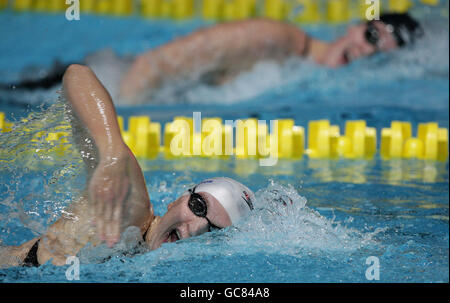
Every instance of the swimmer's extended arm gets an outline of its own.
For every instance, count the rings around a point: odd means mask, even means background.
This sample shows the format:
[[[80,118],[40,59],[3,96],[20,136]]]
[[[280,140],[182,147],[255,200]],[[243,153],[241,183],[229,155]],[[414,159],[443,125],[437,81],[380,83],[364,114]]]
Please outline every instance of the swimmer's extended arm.
[[[92,71],[88,67],[80,65],[70,65],[66,71],[63,78],[64,95],[79,119],[89,131],[90,134],[95,141],[95,144],[102,160],[112,159],[118,157],[127,152],[127,148],[122,139],[117,121],[117,116],[109,94]]]
[[[121,97],[138,103],[139,95],[150,89],[159,85],[164,81],[173,77],[191,77],[195,74],[205,74],[209,73],[224,74],[228,77],[248,68],[257,61],[263,59],[270,59],[281,60],[292,55],[304,55],[307,35],[295,26],[288,23],[280,22],[267,19],[253,19],[241,21],[224,23],[198,31],[190,35],[181,38],[138,56],[133,64],[122,80],[121,87]]]
[[[62,216],[48,228],[46,233],[19,246],[0,246],[0,268],[23,265],[25,260],[31,249],[39,239],[36,255],[39,264],[44,264],[50,260],[55,265],[66,265],[66,257],[76,255],[80,249],[89,243],[95,246],[100,244],[92,229],[92,221],[96,222],[97,234],[111,246],[119,240],[121,230],[129,226],[138,226],[143,234],[155,220],[142,172],[135,158],[121,138],[114,107],[111,99],[108,93],[92,71],[87,67],[79,65],[70,65],[63,76],[63,93],[72,110],[70,114],[74,132],[81,131],[80,140],[95,140],[96,154],[88,157],[99,157],[91,162],[96,164],[89,180],[87,196],[83,194],[76,199],[72,203]],[[80,150],[84,158],[86,150]],[[85,146],[78,144],[81,149]]]
[[[134,156],[122,140],[115,110],[110,96],[93,72],[88,67],[79,65],[71,65],[67,70],[63,78],[63,86],[64,94],[76,117],[85,128],[94,141],[98,154],[97,165],[89,181],[88,190],[89,201],[93,203],[95,210],[95,222],[98,234],[101,240],[105,240],[110,247],[119,240],[121,232],[126,225],[135,225],[145,230],[153,219],[153,215],[142,172]]]

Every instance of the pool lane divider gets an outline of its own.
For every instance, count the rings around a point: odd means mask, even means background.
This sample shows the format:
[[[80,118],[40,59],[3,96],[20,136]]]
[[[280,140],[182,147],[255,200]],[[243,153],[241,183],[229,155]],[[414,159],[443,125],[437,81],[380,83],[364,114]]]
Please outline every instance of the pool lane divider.
[[[5,114],[2,112],[0,112],[0,132],[10,132],[12,129],[13,125],[14,124],[5,120]]]
[[[0,10],[4,9],[8,7],[8,0],[0,0]]]
[[[420,0],[421,3],[429,5],[435,6],[439,4],[441,0]]]
[[[245,19],[255,17],[265,17],[277,20],[289,20],[295,22],[310,24],[324,23],[333,24],[341,24],[357,19],[367,19],[367,15],[374,10],[374,4],[365,0],[80,0],[80,13],[87,13],[125,17],[133,15],[139,15],[145,18],[165,18],[179,20],[200,17],[206,20],[219,21],[225,21]],[[69,5],[63,0],[11,0],[11,8],[17,12],[31,11],[56,13],[65,11]],[[440,0],[420,0],[419,2],[411,0],[386,0],[379,2],[381,12],[406,12],[419,3],[429,6],[436,6],[440,4]],[[0,0],[0,9],[6,8],[9,2],[5,0]]]
[[[413,158],[431,160],[446,161],[448,156],[448,130],[445,128],[439,128],[438,123],[432,122],[419,124],[416,138],[412,137],[411,125],[407,122],[395,121],[391,121],[391,128],[383,128],[381,135],[381,143],[380,154],[382,158],[386,160],[394,158]]]
[[[359,159],[372,159],[376,153],[376,148],[377,144],[375,128],[367,127],[366,122],[362,120],[350,121],[346,121],[344,136],[340,134],[339,126],[332,126],[328,120],[320,120],[318,121],[310,121],[308,128],[308,148],[306,152],[310,158],[336,158]]]
[[[31,11],[33,8],[33,0],[14,0],[13,5],[13,10],[19,12]]]
[[[413,2],[410,0],[388,0],[388,4],[391,11],[393,12],[402,13],[406,12],[413,7]]]
[[[252,118],[235,121],[231,124],[217,117],[203,118],[200,126],[196,126],[192,117],[178,116],[165,124],[163,132],[161,124],[153,121],[147,116],[130,116],[126,128],[123,116],[118,116],[119,127],[124,141],[137,158],[152,159],[163,153],[167,159],[190,157],[228,158],[233,155],[241,159],[261,159],[269,156],[284,159],[300,160],[304,155],[311,159],[373,159],[377,152],[377,129],[368,126],[364,120],[346,120],[344,134],[340,131],[339,126],[331,125],[329,120],[308,121],[308,142],[305,146],[305,127],[295,125],[294,119],[281,119],[269,125]],[[401,121],[392,121],[390,127],[381,129],[381,140],[379,149],[381,160],[398,159],[411,159],[434,160],[444,162],[448,161],[448,129],[442,128],[435,122],[419,123],[417,129],[417,137],[412,137],[412,123]],[[62,155],[70,147],[68,138],[71,132],[69,125],[61,125],[48,132],[37,132],[31,141],[43,138],[52,145],[50,150]],[[0,133],[13,132],[14,124],[5,120],[5,114],[0,111]],[[25,128],[27,119],[22,119],[21,124]]]

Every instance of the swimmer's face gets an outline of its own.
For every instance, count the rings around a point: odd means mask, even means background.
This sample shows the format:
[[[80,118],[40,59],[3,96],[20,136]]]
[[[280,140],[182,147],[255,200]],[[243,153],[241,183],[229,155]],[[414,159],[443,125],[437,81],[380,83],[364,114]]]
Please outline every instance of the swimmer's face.
[[[357,59],[369,56],[378,51],[386,52],[398,48],[395,38],[391,32],[390,27],[380,21],[374,21],[370,24],[366,23],[348,27],[346,35],[333,43],[330,48],[326,59],[325,57],[326,64],[332,67],[336,67],[347,64]],[[368,34],[370,38],[368,40]]]
[[[168,205],[168,211],[161,219],[149,237],[149,245],[151,249],[156,249],[166,242],[173,242],[190,237],[197,236],[209,231],[209,224],[206,219],[196,216],[189,208],[188,203],[190,196],[188,193],[180,197],[176,200]],[[210,194],[203,192],[198,192],[198,194],[202,196],[206,203],[207,207],[207,217],[212,224],[218,227],[223,228],[231,225],[231,221],[227,213],[221,204]]]

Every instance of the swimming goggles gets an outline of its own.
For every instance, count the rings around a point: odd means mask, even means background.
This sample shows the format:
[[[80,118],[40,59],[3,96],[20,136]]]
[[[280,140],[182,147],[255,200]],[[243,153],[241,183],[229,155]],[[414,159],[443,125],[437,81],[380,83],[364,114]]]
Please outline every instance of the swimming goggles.
[[[191,189],[189,189],[190,195],[190,197],[188,202],[188,206],[191,211],[197,216],[206,219],[208,223],[208,232],[209,232],[213,229],[221,229],[221,227],[219,227],[210,222],[210,221],[207,217],[207,205],[205,199],[199,194],[194,192],[196,187],[195,187]]]
[[[374,21],[370,21],[367,23],[367,27],[365,33],[365,37],[366,41],[375,47],[377,51],[381,50],[381,42],[379,29],[375,26],[375,22]],[[386,24],[386,28],[389,33],[392,34],[397,43],[398,46],[401,47],[405,45],[405,41],[404,40],[401,36],[398,30],[395,29],[393,25],[389,24]]]
[[[366,41],[375,47],[378,52],[380,49],[380,34],[378,29],[375,25],[373,21],[367,23],[367,27],[365,33],[365,37]]]

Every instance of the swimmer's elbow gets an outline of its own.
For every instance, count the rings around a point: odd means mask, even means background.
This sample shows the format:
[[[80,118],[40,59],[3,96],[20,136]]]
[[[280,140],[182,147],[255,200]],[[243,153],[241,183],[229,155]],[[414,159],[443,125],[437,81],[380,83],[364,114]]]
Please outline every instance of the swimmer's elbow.
[[[66,83],[75,77],[81,75],[89,73],[92,73],[92,71],[88,66],[77,64],[72,64],[70,65],[69,65],[64,74],[63,78],[63,82]]]
[[[87,66],[79,64],[72,64],[70,65],[69,65],[66,71],[66,73],[80,73],[90,71],[92,70]]]

